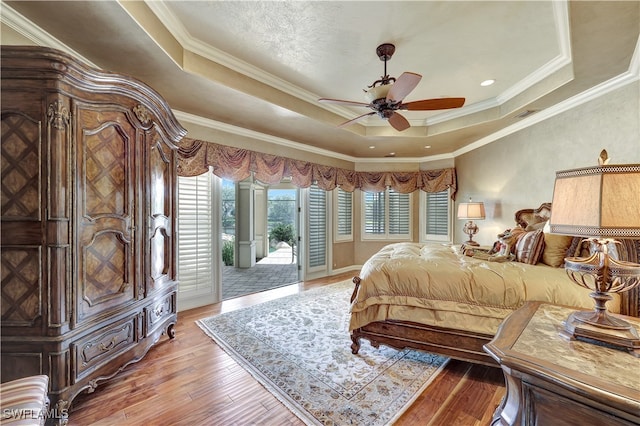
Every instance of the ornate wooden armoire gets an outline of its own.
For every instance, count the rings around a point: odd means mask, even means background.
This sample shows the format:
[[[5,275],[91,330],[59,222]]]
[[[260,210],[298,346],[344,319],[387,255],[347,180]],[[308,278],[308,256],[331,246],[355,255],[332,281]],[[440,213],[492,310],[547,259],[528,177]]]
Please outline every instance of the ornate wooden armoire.
[[[96,70],[57,50],[37,47],[1,46],[1,268],[1,373],[3,382],[28,375],[41,374],[49,375],[52,408],[66,410],[81,391],[92,392],[100,382],[112,377],[129,364],[140,360],[164,333],[173,338],[176,319],[176,241],[175,236],[176,146],[186,133],[159,94],[146,85],[127,76]]]

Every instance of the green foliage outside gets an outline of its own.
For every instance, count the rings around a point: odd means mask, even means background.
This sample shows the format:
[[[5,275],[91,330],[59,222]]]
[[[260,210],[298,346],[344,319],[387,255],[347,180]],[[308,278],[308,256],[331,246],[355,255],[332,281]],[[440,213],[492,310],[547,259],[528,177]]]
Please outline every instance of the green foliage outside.
[[[270,232],[269,236],[269,240],[273,242],[285,242],[292,247],[295,245],[294,229],[293,225],[280,223],[273,227]]]
[[[232,266],[234,263],[234,241],[225,241],[223,242],[222,253],[222,258],[224,265],[228,266]]]

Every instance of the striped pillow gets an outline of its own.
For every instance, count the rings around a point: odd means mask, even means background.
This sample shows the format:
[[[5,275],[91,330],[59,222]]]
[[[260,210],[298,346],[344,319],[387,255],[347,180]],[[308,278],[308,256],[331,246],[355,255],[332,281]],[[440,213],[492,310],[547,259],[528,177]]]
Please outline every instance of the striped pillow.
[[[516,247],[516,260],[523,263],[535,265],[540,259],[544,250],[544,234],[541,228],[539,230],[527,232],[519,238]]]

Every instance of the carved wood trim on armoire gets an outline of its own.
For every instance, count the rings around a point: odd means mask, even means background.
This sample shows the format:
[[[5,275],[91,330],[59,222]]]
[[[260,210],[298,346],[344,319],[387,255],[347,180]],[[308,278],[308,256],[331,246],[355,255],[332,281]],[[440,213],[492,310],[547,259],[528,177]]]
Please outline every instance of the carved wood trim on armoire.
[[[54,49],[26,46],[1,46],[1,158],[2,162],[1,207],[1,304],[2,382],[29,375],[48,374],[52,409],[68,410],[74,398],[82,391],[92,392],[100,382],[112,377],[129,364],[140,360],[164,333],[172,338],[176,321],[176,148],[186,133],[160,95],[145,84],[127,76],[93,69]]]

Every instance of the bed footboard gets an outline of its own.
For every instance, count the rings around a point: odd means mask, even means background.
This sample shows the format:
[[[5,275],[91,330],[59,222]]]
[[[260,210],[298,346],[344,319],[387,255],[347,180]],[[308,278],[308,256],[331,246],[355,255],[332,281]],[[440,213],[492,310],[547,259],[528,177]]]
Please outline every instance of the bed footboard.
[[[352,331],[351,336],[352,343],[351,348],[353,354],[357,354],[360,349],[360,339],[368,339],[373,347],[377,348],[382,344],[399,349],[410,348],[438,354],[461,360],[494,367],[498,367],[497,362],[483,350],[483,345],[490,342],[495,336],[450,329],[409,322],[386,320],[388,321],[370,323],[363,327]]]

